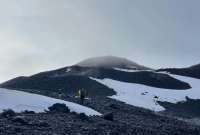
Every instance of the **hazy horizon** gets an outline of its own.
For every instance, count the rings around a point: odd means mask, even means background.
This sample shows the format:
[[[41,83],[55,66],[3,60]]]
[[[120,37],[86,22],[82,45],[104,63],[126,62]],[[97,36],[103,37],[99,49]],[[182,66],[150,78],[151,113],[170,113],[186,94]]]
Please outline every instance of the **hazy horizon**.
[[[199,14],[200,10],[200,1],[196,0],[162,0],[97,0],[61,0],[57,1],[53,0],[0,0],[0,48],[0,58],[1,62],[0,73],[0,82],[19,76],[29,75],[43,71],[50,70],[74,64],[91,57],[104,56],[112,55],[113,56],[123,57],[145,66],[153,68],[172,67],[186,67],[200,63],[200,47],[199,43],[200,37],[200,18]]]

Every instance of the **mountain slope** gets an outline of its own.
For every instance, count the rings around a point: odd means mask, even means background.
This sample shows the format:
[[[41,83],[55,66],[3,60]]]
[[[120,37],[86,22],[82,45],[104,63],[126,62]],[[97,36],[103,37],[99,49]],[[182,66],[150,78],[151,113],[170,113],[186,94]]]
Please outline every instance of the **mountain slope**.
[[[90,98],[97,97],[117,97],[114,99],[118,99],[117,96],[125,96],[123,97],[119,97],[119,100],[138,106],[147,108],[155,111],[159,111],[164,110],[163,106],[158,105],[157,101],[168,101],[172,103],[177,103],[179,101],[184,101],[185,97],[189,93],[193,92],[193,88],[190,85],[191,82],[187,80],[179,78],[170,74],[162,73],[151,70],[144,70],[125,68],[119,68],[125,66],[122,64],[117,67],[115,63],[109,67],[105,67],[105,65],[101,63],[101,66],[95,67],[91,67],[87,66],[85,67],[76,65],[55,70],[40,73],[27,77],[19,77],[8,81],[0,85],[0,87],[5,88],[21,90],[34,93],[45,95],[58,98],[65,99],[76,96],[79,89],[85,89],[88,93]],[[180,98],[173,97],[177,95],[181,95]],[[121,58],[118,62],[114,61],[117,63],[121,63]],[[119,90],[116,86],[120,86]],[[173,102],[176,98],[177,102]],[[111,59],[105,60],[103,61],[108,61]],[[160,99],[165,99],[163,100],[157,100]],[[126,91],[130,91],[127,93]]]
[[[156,70],[159,72],[162,71],[165,71],[173,74],[185,76],[192,77],[200,79],[200,64],[195,65],[190,67],[184,68],[170,68]]]
[[[47,76],[43,74],[39,74],[29,77],[25,77],[21,78],[21,77],[14,79],[4,83],[1,85],[0,86],[4,88],[17,89],[23,89],[39,90],[40,93],[46,95],[50,95],[54,94],[64,96],[73,96],[77,95],[78,90],[81,89],[86,89],[88,92],[90,97],[91,96],[107,96],[115,94],[115,92],[107,87],[87,77],[83,76],[70,76],[72,75],[66,76],[57,77]]]
[[[45,94],[53,94],[51,93],[57,94],[73,96],[77,94],[77,90],[82,88],[87,90],[90,96],[111,96],[115,94],[113,90],[102,84],[91,79],[90,77],[101,79],[108,78],[124,82],[133,83],[143,84],[149,86],[160,88],[169,89],[176,89],[183,90],[191,88],[189,84],[185,82],[176,79],[166,74],[158,73],[151,71],[144,71],[126,72],[113,69],[98,68],[71,66],[73,67],[68,67],[52,71],[45,72],[41,73],[28,77],[20,77],[6,82],[0,85],[0,87],[6,88],[17,89],[27,89],[40,90],[41,93]]]
[[[186,82],[181,81],[172,77],[169,75],[161,73],[157,73],[146,68],[128,60],[124,60],[123,58],[113,57],[102,57],[98,58],[92,58],[89,60],[84,61],[74,66],[66,67],[59,69],[40,73],[27,77],[20,77],[13,79],[1,84],[0,87],[5,88],[16,89],[20,89],[22,90],[35,92],[41,94],[50,96],[59,95],[63,97],[70,96],[76,96],[78,89],[82,89],[82,88],[87,90],[90,96],[94,97],[95,96],[111,96],[116,94],[114,90],[96,81],[91,79],[91,77],[101,79],[107,78],[119,81],[130,83],[135,83],[158,88],[169,89],[183,90],[190,89],[190,85]],[[90,65],[99,65],[94,67]],[[132,66],[137,66],[137,69]],[[149,70],[144,70],[144,69],[148,69]]]
[[[164,102],[175,103],[187,101],[185,97],[188,97],[192,99],[200,99],[200,94],[199,89],[200,85],[200,80],[198,79],[191,78],[179,76],[174,76],[174,77],[180,80],[182,80],[190,83],[192,87],[191,89],[182,91],[178,90],[174,90],[166,89],[164,90],[159,88],[151,87],[139,84],[121,82],[110,79],[93,79],[113,89],[118,93],[110,98],[112,98],[125,102],[128,104],[145,108],[155,111],[164,111],[165,109],[164,107],[158,104],[158,100],[160,102]]]

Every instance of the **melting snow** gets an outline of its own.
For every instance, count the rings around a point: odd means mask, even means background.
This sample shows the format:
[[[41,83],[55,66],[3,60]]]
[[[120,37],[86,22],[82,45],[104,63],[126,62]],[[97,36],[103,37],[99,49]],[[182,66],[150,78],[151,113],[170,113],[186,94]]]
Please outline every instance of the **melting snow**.
[[[112,68],[115,70],[126,72],[138,72],[138,70],[136,69],[128,69],[116,68]]]
[[[188,96],[189,98],[196,99],[200,99],[200,90],[199,92],[200,84],[200,80],[192,78],[174,75],[170,75],[176,78],[185,82],[188,82],[191,86],[192,88],[188,90],[178,90],[164,89],[152,87],[140,84],[122,82],[110,79],[103,79],[103,80],[91,78],[92,79],[97,81],[113,89],[117,92],[117,95],[111,96],[111,98],[119,100],[131,105],[137,106],[149,109],[155,111],[161,111],[165,110],[165,108],[158,104],[157,101],[167,101],[172,103],[176,103],[180,101],[184,101],[187,99],[184,97]]]
[[[66,73],[71,71],[71,68],[67,68],[65,72],[66,72]]]
[[[126,72],[140,72],[144,71],[155,72],[151,70],[139,70],[135,68],[136,69],[129,69],[117,68],[113,68],[114,70]]]
[[[48,107],[51,106],[56,103],[63,103],[67,105],[65,106],[68,106],[70,110],[79,113],[84,113],[87,115],[101,115],[101,114],[94,110],[87,107],[70,102],[52,98],[35,94],[33,94],[25,92],[13,90],[4,89],[0,89],[0,112],[1,112],[5,109],[12,109],[17,112],[22,112],[20,111],[28,110],[38,112],[44,112],[44,110],[48,110]]]

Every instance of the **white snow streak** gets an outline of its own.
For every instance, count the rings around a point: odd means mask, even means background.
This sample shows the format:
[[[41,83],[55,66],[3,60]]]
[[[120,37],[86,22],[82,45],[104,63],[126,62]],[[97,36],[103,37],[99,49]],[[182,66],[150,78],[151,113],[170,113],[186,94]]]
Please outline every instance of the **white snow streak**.
[[[103,79],[103,80],[91,78],[92,79],[97,81],[113,89],[117,92],[117,95],[112,96],[111,98],[119,100],[131,105],[132,105],[149,109],[155,111],[162,111],[166,109],[161,106],[155,101],[165,101],[173,103],[175,103],[186,100],[186,96],[193,99],[200,99],[200,80],[188,77],[179,76],[175,75],[170,75],[176,78],[185,82],[187,82],[190,84],[192,88],[188,90],[178,90],[164,89],[152,87],[140,84],[122,82],[110,79]]]
[[[52,98],[35,94],[19,91],[6,89],[0,89],[0,112],[1,112],[5,109],[12,109],[17,112],[22,112],[20,111],[28,110],[38,112],[44,112],[44,110],[48,110],[49,109],[47,108],[56,103],[63,103],[67,105],[65,106],[68,106],[70,110],[79,113],[84,113],[87,115],[102,115],[96,111],[84,106],[80,105],[70,102]]]

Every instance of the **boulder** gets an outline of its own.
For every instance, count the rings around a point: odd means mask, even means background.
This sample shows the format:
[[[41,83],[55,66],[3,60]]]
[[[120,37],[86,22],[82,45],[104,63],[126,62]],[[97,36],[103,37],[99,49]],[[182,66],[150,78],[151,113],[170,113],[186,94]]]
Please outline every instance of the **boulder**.
[[[3,110],[2,114],[1,112],[1,116],[5,117],[6,118],[10,118],[16,116],[16,114],[13,110],[9,109],[5,110]]]
[[[15,116],[17,117],[13,117],[12,120],[13,122],[20,123],[22,125],[29,125],[28,119],[27,121],[24,116]]]
[[[82,113],[78,114],[78,116],[82,121],[87,120],[89,120],[89,118],[85,113]]]
[[[69,108],[64,104],[63,104],[58,103],[54,104],[50,107],[48,108],[50,112],[55,112],[68,113],[70,112]]]
[[[111,111],[110,113],[107,113],[103,115],[103,117],[105,120],[114,121],[114,115]]]

